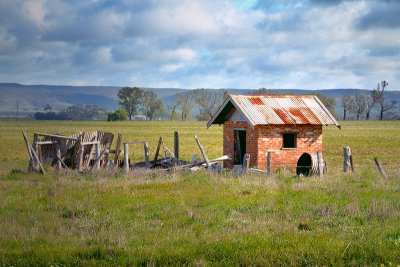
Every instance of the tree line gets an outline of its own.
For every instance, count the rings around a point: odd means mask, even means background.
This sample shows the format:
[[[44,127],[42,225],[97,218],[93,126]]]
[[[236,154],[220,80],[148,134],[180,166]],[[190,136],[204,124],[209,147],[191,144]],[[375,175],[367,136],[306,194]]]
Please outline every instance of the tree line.
[[[376,88],[372,89],[369,94],[365,94],[359,93],[352,95],[347,94],[341,97],[340,102],[341,106],[343,109],[343,120],[346,120],[348,118],[348,114],[351,113],[355,115],[358,121],[364,115],[365,119],[368,120],[370,119],[371,112],[373,108],[377,109],[379,113],[379,119],[383,120],[385,114],[392,110],[396,107],[397,101],[394,100],[388,101],[385,98],[386,89],[389,83],[385,81],[381,81],[381,82],[377,84]]]

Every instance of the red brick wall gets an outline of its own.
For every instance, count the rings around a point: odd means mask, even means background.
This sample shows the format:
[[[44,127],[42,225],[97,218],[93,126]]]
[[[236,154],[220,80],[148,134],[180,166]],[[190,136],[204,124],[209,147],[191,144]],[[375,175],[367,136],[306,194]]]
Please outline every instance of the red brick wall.
[[[295,166],[300,156],[305,152],[312,154],[322,150],[322,126],[318,125],[259,125],[254,127],[254,129],[247,124],[247,122],[236,122],[228,121],[224,123],[224,154],[229,155],[233,158],[234,142],[234,129],[246,129],[246,153],[250,154],[250,166],[262,169],[266,169],[267,150],[272,152],[271,159],[271,166],[273,170],[281,166]],[[287,132],[292,132],[297,133],[297,148],[282,148],[283,133]],[[231,161],[226,161],[224,166],[229,168],[233,167],[233,160]]]

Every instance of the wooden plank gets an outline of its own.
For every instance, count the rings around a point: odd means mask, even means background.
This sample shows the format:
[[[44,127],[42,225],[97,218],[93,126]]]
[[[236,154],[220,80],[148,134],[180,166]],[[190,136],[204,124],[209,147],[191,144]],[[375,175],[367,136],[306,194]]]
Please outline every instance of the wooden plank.
[[[272,153],[271,151],[267,151],[267,172],[268,176],[271,176],[271,167]]]
[[[100,154],[96,159],[93,165],[89,170],[88,173],[89,173],[94,169],[96,165],[98,165],[104,154],[110,152],[106,150],[103,150]]]
[[[47,137],[49,137],[61,139],[72,140],[76,141],[79,139],[77,138],[64,136],[60,135],[52,134],[39,133],[35,133],[35,135]]]
[[[205,160],[206,164],[206,167],[209,168],[210,168],[210,163],[207,156],[205,151],[203,147],[200,142],[200,141],[197,136],[198,135],[195,135],[195,139],[197,143],[202,155],[204,160]]]
[[[32,157],[34,163],[32,165],[35,169],[37,166],[41,173],[45,174],[46,173],[35,151],[32,147],[30,143],[28,138],[27,137],[25,132],[23,132],[23,136],[27,147],[28,148],[28,152]],[[30,154],[29,152],[30,150]]]
[[[29,140],[27,137],[25,132],[24,131],[22,132],[23,136],[26,146],[30,160],[28,170],[31,171],[33,169],[34,161],[32,153],[32,149],[30,145]]]
[[[56,158],[61,164],[65,169],[70,169],[68,167],[61,158],[57,155],[56,154]]]
[[[118,158],[121,151],[120,148],[122,140],[122,134],[120,133],[118,133],[117,141],[116,145],[114,161],[114,168],[117,168],[118,166]]]

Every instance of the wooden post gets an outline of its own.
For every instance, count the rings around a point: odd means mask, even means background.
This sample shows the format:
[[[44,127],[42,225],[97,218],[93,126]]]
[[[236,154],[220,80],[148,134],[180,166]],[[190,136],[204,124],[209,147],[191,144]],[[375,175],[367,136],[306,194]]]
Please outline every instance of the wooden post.
[[[199,139],[198,138],[196,134],[195,139],[198,145],[204,159],[206,163],[207,168],[210,168],[210,163],[204,149],[201,144]]]
[[[84,146],[83,146],[81,141],[78,142],[80,142],[79,146],[77,162],[77,166],[78,172],[81,172],[82,171],[83,159],[84,150]]]
[[[100,158],[100,141],[96,141],[98,142],[95,145],[95,151],[96,149],[95,153],[96,157],[95,164],[94,166],[96,170],[99,170],[100,168],[100,160],[96,160]],[[90,158],[89,159],[90,161]]]
[[[322,154],[319,150],[317,153],[318,172],[318,176],[321,177],[323,176],[323,161]]]
[[[160,149],[163,142],[163,140],[162,136],[160,136],[158,144],[154,158],[153,162],[153,166],[155,166],[157,161]]]
[[[124,143],[124,167],[125,173],[129,173],[129,154],[128,156],[129,150],[129,145],[128,143]]]
[[[270,176],[271,176],[271,159],[272,153],[273,152],[269,151],[267,153],[267,175]]]
[[[28,138],[27,137],[25,132],[23,132],[23,135],[30,157],[32,157],[32,166],[35,171],[39,170],[44,174],[46,173],[38,157],[38,156],[33,148],[30,143]]]
[[[177,131],[175,131],[174,134],[174,152],[175,158],[178,162],[179,158],[179,136]]]
[[[58,141],[55,145],[56,152],[57,162],[57,169],[60,170],[61,170],[62,166],[61,159],[61,151],[60,144]]]
[[[121,143],[122,139],[122,135],[123,134],[119,133],[118,134],[116,145],[114,161],[114,168],[117,169],[118,167],[118,158],[121,151],[120,150]]]
[[[343,149],[344,160],[343,171],[346,172],[350,172],[351,168],[351,162],[350,158],[351,154],[351,150],[349,146],[345,146]]]
[[[374,160],[376,164],[381,175],[386,179],[387,179],[387,176],[381,164],[379,159],[376,157],[375,156]]]
[[[150,168],[150,161],[149,154],[148,141],[145,141],[144,144],[144,148],[145,160],[146,168]]]
[[[248,169],[249,169],[250,159],[250,154],[246,154],[244,155],[243,164],[243,173],[247,173]]]

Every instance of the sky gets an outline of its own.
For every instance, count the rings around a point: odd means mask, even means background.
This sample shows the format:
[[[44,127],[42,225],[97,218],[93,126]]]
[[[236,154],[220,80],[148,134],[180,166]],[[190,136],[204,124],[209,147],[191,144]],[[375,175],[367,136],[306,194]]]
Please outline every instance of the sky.
[[[379,81],[385,80],[389,83],[388,90],[400,90],[400,1],[381,0],[355,1],[325,0],[278,1],[236,0],[76,0],[0,0],[0,82],[13,82],[26,84],[82,85],[132,86],[166,88],[240,88],[244,89],[271,88],[317,89],[348,88],[374,89]]]

